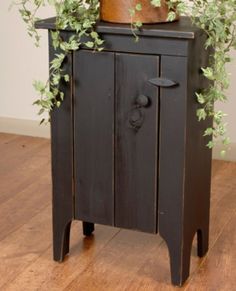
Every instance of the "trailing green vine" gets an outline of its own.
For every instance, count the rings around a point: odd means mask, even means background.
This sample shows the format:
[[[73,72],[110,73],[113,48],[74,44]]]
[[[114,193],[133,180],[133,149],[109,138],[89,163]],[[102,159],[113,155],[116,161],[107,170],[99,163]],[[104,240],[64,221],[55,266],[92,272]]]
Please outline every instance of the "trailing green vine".
[[[137,31],[141,29],[143,24],[141,21],[134,21],[134,18],[137,12],[141,12],[142,10],[142,5],[141,3],[137,3],[134,7],[129,10],[129,11],[131,18],[131,29],[134,36],[136,43],[139,39],[139,38],[136,32]],[[168,11],[167,21],[171,21],[170,22],[174,21],[177,17],[177,13],[179,13],[181,12],[183,7],[182,3],[178,0],[167,0],[166,3],[168,5],[169,13]],[[152,5],[157,8],[160,8],[162,5],[163,1],[161,0],[150,0],[151,5]]]
[[[20,6],[19,11],[23,19],[28,25],[28,34],[33,37],[37,46],[39,43],[40,37],[34,25],[37,20],[36,14],[39,8],[40,7],[48,4],[55,8],[56,16],[56,30],[51,32],[52,43],[54,48],[58,52],[50,64],[50,74],[48,79],[45,83],[41,81],[34,81],[33,85],[40,97],[33,103],[40,107],[38,114],[41,115],[46,112],[50,113],[54,106],[59,107],[64,98],[63,92],[61,92],[59,87],[61,80],[69,82],[70,76],[63,71],[63,64],[65,60],[71,52],[79,49],[81,45],[83,45],[91,49],[98,50],[102,50],[103,41],[95,30],[95,24],[99,17],[99,0],[93,0],[86,1],[80,0],[66,0],[62,1],[52,0],[23,0],[15,3]],[[66,41],[61,35],[60,30],[64,29],[69,26],[75,33]],[[84,42],[81,41],[84,36],[89,37],[89,40]],[[40,123],[48,121],[43,118]],[[50,114],[48,114],[49,120],[50,122]]]
[[[216,144],[217,138],[221,139],[224,146],[226,146],[230,143],[230,139],[226,134],[226,127],[227,125],[224,121],[225,114],[220,110],[216,111],[214,107],[215,102],[219,101],[223,102],[227,101],[226,91],[229,86],[229,75],[226,70],[226,64],[231,61],[230,54],[229,55],[231,49],[236,49],[236,0],[213,0],[209,1],[201,0],[195,1],[191,11],[191,15],[193,23],[205,31],[208,37],[205,46],[214,48],[214,52],[211,56],[210,62],[210,66],[206,68],[201,68],[205,77],[212,81],[212,85],[207,89],[197,94],[198,101],[203,107],[197,111],[197,114],[199,121],[208,117],[213,117],[213,127],[205,129],[205,135],[215,137],[208,143],[208,147],[211,148]],[[221,153],[224,154],[225,150]]]
[[[226,135],[226,125],[224,121],[225,114],[221,111],[215,111],[214,104],[218,101],[225,102],[227,99],[225,92],[229,85],[229,77],[226,71],[226,64],[231,61],[229,54],[231,49],[236,49],[236,0],[166,0],[169,9],[168,20],[173,22],[177,15],[185,15],[191,17],[193,23],[205,31],[208,37],[206,43],[206,48],[210,46],[214,48],[214,53],[212,54],[209,67],[202,68],[204,76],[210,80],[212,85],[207,89],[201,92],[196,92],[196,97],[201,106],[197,112],[197,116],[200,121],[209,117],[213,118],[214,123],[212,127],[206,129],[205,135],[215,137],[208,143],[208,147],[212,148],[215,144],[218,137],[226,147],[229,143],[229,139]],[[54,106],[59,106],[63,100],[63,94],[59,89],[59,85],[61,80],[68,82],[70,78],[63,70],[63,63],[69,54],[73,51],[79,49],[82,45],[95,50],[102,50],[103,41],[97,33],[95,24],[99,17],[99,0],[21,0],[14,4],[19,5],[19,11],[23,19],[27,24],[28,34],[34,38],[36,46],[39,44],[40,37],[34,26],[39,8],[46,5],[50,5],[55,9],[56,15],[56,26],[57,30],[51,33],[54,48],[59,52],[50,65],[50,77],[46,83],[35,81],[34,86],[40,97],[35,103],[40,106],[39,114],[46,112],[50,113]],[[134,7],[130,9],[131,23],[131,28],[137,42],[138,40],[138,30],[142,28],[142,23],[139,21],[132,21],[136,13],[142,11],[142,4],[138,3]],[[69,40],[64,40],[59,31],[69,26],[76,32]],[[149,0],[154,7],[161,7],[163,0]],[[81,42],[84,36],[89,37],[90,41]]]

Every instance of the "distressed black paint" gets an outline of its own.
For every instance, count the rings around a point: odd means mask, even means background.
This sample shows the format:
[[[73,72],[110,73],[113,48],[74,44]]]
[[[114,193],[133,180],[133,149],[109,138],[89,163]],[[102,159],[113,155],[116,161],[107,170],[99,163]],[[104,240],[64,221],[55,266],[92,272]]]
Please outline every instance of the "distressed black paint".
[[[189,276],[190,254],[193,236],[197,231],[198,239],[198,256],[203,257],[208,249],[211,163],[211,151],[206,148],[207,138],[203,137],[204,129],[211,124],[211,120],[199,123],[196,117],[196,109],[200,106],[196,101],[195,92],[208,86],[208,82],[200,73],[201,66],[207,66],[209,52],[204,50],[205,35],[198,29],[191,26],[189,19],[183,18],[178,22],[170,24],[145,26],[140,33],[140,42],[136,44],[128,26],[100,23],[97,27],[106,41],[104,52],[94,53],[89,50],[82,50],[69,57],[64,68],[73,75],[71,84],[61,84],[66,97],[60,109],[55,109],[52,114],[52,163],[53,185],[53,227],[54,259],[61,262],[69,249],[70,222],[75,218],[83,221],[83,235],[90,235],[94,230],[94,222],[154,233],[159,232],[168,245],[170,257],[172,284],[181,286]],[[37,23],[37,27],[54,29],[53,19]],[[63,32],[64,37],[69,37],[72,33],[69,29]],[[55,54],[50,44],[50,60]]]

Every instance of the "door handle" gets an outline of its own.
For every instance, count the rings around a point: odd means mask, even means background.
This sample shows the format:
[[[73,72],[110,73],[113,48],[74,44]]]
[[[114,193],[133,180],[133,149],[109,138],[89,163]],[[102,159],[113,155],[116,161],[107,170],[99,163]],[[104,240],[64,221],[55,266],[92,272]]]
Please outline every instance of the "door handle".
[[[141,94],[134,100],[134,104],[132,109],[129,112],[129,123],[131,127],[132,128],[136,131],[137,131],[142,127],[144,120],[144,114],[143,109],[150,106],[151,102],[150,98],[148,96]]]
[[[172,80],[164,78],[158,78],[160,77],[156,78],[155,78],[148,80],[149,83],[155,86],[160,87],[173,87],[178,85],[178,83]]]
[[[136,132],[142,127],[144,120],[144,114],[140,108],[136,108],[132,109],[129,113],[129,123],[132,129],[133,128]]]
[[[148,97],[144,95],[140,95],[136,98],[135,103],[137,106],[138,107],[147,107],[149,106],[151,102],[149,98],[150,97]]]

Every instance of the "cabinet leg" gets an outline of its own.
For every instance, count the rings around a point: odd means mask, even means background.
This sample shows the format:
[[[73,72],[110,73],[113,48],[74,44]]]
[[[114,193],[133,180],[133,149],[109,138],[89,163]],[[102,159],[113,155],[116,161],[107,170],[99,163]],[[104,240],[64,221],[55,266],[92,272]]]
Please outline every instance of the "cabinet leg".
[[[207,226],[207,229],[205,228],[198,229],[197,234],[197,240],[198,252],[198,256],[201,257],[205,256],[208,250],[209,244],[209,229]]]
[[[53,257],[55,261],[57,261],[62,262],[67,254],[69,253],[70,236],[71,220],[65,227],[55,226],[54,225],[53,234]]]
[[[83,232],[84,236],[89,236],[93,233],[94,229],[94,223],[84,222],[83,223]]]
[[[178,243],[174,240],[170,240],[167,244],[169,251],[170,262],[171,274],[171,280],[173,285],[178,286],[182,286],[188,278],[189,276],[190,268],[191,250],[192,242],[191,242],[187,244]]]

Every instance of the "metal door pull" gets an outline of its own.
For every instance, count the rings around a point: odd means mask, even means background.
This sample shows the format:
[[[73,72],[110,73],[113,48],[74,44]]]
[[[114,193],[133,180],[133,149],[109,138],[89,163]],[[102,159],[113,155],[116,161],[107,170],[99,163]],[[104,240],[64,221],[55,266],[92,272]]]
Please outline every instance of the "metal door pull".
[[[152,78],[154,79],[150,79],[148,82],[155,86],[162,87],[170,87],[177,86],[178,84],[178,83],[172,80],[164,78]]]

